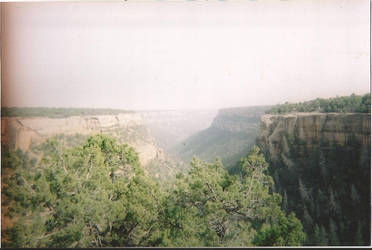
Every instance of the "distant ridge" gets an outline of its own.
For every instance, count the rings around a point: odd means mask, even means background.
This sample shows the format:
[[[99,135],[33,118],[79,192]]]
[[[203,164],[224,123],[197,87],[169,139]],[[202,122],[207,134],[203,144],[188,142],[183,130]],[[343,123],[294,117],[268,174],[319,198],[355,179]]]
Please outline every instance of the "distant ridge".
[[[1,107],[1,117],[39,117],[60,118],[64,118],[72,116],[82,116],[103,115],[116,115],[124,113],[132,113],[135,111],[117,109],[99,108],[69,108],[35,107]]]
[[[238,107],[224,108],[219,110],[210,127],[188,138],[179,144],[172,148],[171,152],[180,157],[183,161],[188,162],[195,156],[205,161],[214,161],[217,157],[221,157],[222,161],[227,168],[233,167],[240,159],[248,153],[251,147],[255,144],[257,136],[259,135],[259,129],[260,117],[272,106],[247,106],[245,107]]]

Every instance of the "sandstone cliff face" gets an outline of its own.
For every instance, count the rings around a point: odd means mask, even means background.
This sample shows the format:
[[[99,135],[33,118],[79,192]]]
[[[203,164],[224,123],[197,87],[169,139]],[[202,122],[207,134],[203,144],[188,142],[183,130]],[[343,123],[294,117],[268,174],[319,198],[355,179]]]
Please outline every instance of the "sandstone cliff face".
[[[146,128],[140,115],[135,113],[128,114],[93,116],[76,116],[65,118],[41,118],[35,117],[31,118],[13,117],[2,117],[2,144],[6,144],[15,149],[19,149],[26,151],[30,149],[31,145],[36,145],[42,143],[48,138],[61,134],[68,135],[73,135],[77,134],[86,135],[91,135],[97,133],[103,133],[110,134],[124,142],[135,148],[139,154],[141,163],[145,165],[156,157],[162,157],[163,151],[157,147],[147,128]]]
[[[218,114],[214,120],[211,126],[212,127],[231,132],[235,132],[250,133],[252,129],[258,129],[259,127],[260,116],[264,114],[264,111],[268,109],[268,106],[255,106],[251,107],[228,108],[219,110]]]
[[[371,215],[370,199],[371,195],[371,159],[370,114],[366,113],[297,113],[281,115],[262,115],[261,120],[260,132],[258,143],[270,164],[269,170],[275,181],[276,191],[281,193],[283,200],[283,208],[289,212],[294,212],[301,219],[308,237],[308,245],[318,244],[314,229],[316,224],[326,232],[328,239],[328,244],[339,245],[355,245],[361,242],[370,243]]]
[[[323,146],[336,145],[347,147],[351,144],[359,143],[364,148],[370,147],[370,114],[358,113],[295,113],[297,114],[274,115],[263,115],[261,118],[261,124],[259,142],[261,146],[270,156],[271,161],[276,162],[283,161],[289,168],[294,164],[290,158],[290,147],[305,147],[307,151],[317,148],[322,144]]]

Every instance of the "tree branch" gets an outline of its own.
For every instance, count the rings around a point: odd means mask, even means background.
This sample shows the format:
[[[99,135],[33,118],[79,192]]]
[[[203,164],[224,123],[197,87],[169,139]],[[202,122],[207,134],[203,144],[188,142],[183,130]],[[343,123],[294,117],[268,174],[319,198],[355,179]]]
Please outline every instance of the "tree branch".
[[[216,195],[214,191],[208,182],[206,182],[206,186],[207,185],[209,189],[212,193],[214,197],[214,199],[217,203],[218,200]]]

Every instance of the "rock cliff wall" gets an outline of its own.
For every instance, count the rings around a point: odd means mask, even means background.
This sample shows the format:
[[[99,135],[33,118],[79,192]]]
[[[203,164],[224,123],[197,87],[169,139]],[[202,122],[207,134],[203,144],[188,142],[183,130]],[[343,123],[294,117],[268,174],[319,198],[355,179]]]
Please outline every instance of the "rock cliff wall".
[[[370,148],[370,114],[358,113],[295,113],[297,114],[275,115],[263,115],[261,118],[261,129],[259,141],[265,151],[269,154],[272,161],[276,162],[290,158],[290,153],[289,146],[296,146],[305,147],[308,151],[316,148],[322,145],[332,145],[336,144],[345,147],[349,147],[358,142],[362,148]],[[301,145],[296,145],[295,142],[300,142]],[[288,168],[292,165],[288,163]]]
[[[259,123],[261,115],[263,115],[266,110],[270,108],[269,106],[253,106],[251,107],[246,107],[228,108],[219,110],[218,114],[213,121],[211,127],[217,128],[225,131],[234,132],[251,133],[251,129],[259,129]]]
[[[139,154],[141,163],[144,165],[164,153],[158,148],[148,130],[144,125],[143,121],[140,115],[135,113],[128,114],[93,116],[74,116],[66,118],[41,118],[35,117],[31,118],[13,117],[2,117],[2,127],[1,131],[2,137],[2,144],[6,144],[15,149],[20,149],[24,151],[28,151],[32,145],[36,145],[42,143],[48,138],[61,134],[66,135],[73,135],[78,134],[85,135],[89,135],[97,133],[103,133],[110,134],[123,142],[127,143],[135,148]]]
[[[261,119],[260,132],[258,143],[270,165],[270,172],[274,179],[277,191],[281,193],[283,198],[283,208],[288,211],[294,211],[301,220],[308,235],[308,245],[319,245],[319,230],[323,230],[327,233],[321,237],[326,239],[328,245],[343,245],[370,244],[371,192],[371,145],[370,128],[371,118],[369,113],[294,113],[279,115],[263,115]],[[315,229],[316,224],[318,228],[318,235]]]

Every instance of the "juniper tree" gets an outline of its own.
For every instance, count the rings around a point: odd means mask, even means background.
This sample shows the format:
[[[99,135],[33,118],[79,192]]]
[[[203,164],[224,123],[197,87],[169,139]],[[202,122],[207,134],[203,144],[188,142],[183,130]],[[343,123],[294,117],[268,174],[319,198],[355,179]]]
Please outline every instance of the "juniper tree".
[[[124,144],[119,146],[115,140],[105,136],[99,135],[89,138],[84,145],[71,148],[65,148],[55,140],[51,140],[44,145],[44,156],[36,166],[32,167],[27,164],[26,168],[20,159],[12,160],[13,168],[4,188],[5,195],[3,201],[11,208],[7,216],[11,216],[15,224],[4,233],[7,241],[3,242],[5,246],[18,247],[91,247],[114,246],[134,246],[147,245],[156,226],[157,218],[157,212],[153,195],[157,195],[157,188],[144,174],[140,167],[137,153],[131,148]]]

